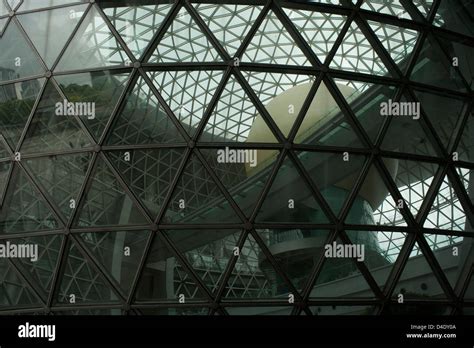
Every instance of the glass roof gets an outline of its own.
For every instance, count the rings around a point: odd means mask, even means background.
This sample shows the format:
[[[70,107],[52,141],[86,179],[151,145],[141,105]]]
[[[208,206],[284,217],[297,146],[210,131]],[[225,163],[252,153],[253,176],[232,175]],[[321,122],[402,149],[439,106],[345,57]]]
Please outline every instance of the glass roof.
[[[366,0],[362,1],[144,1],[0,0],[0,240],[25,240],[41,244],[41,262],[14,267],[7,262],[2,282],[10,284],[11,299],[0,302],[0,311],[42,307],[62,310],[73,292],[84,306],[107,304],[119,310],[125,305],[143,315],[143,302],[165,304],[179,313],[230,313],[225,301],[280,300],[290,292],[299,294],[303,306],[291,310],[295,314],[315,312],[310,301],[358,297],[389,302],[402,287],[407,287],[411,267],[421,269],[439,286],[423,294],[430,299],[463,299],[464,293],[454,293],[455,285],[470,282],[459,275],[465,264],[448,253],[454,247],[470,247],[473,230],[474,123],[472,114],[473,64],[469,53],[474,49],[473,6],[456,0],[450,5],[421,0],[405,1]],[[366,245],[372,251],[364,264],[327,261],[318,272],[318,280],[311,282],[318,246],[325,241]],[[381,105],[392,102],[419,105],[419,114],[412,117],[381,117]],[[350,277],[359,279],[360,294],[329,296],[325,287],[332,282],[349,282]],[[245,157],[254,153],[259,163],[233,162],[222,164],[216,153],[230,148]],[[89,115],[57,115],[57,105],[66,102],[93,106]],[[147,277],[172,269],[171,284],[149,293]],[[203,307],[178,309],[177,295],[183,294]],[[282,252],[289,244],[307,242],[308,254]],[[118,250],[131,245],[138,255],[126,260]],[[23,276],[31,277],[38,288],[31,291]],[[242,253],[234,264],[232,253],[236,245]]]

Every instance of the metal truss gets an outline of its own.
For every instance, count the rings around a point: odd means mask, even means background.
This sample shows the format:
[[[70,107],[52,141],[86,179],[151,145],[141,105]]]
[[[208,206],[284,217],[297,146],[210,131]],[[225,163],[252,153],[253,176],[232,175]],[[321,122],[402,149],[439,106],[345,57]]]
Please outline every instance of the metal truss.
[[[278,1],[134,1],[132,5],[122,1],[74,1],[42,8],[33,1],[2,1],[0,45],[14,29],[38,66],[16,76],[2,70],[0,118],[6,118],[0,129],[0,241],[38,242],[42,251],[40,264],[11,260],[1,260],[0,313],[79,314],[233,314],[246,307],[286,309],[288,314],[318,315],[317,307],[348,306],[367,308],[372,315],[396,312],[398,284],[410,258],[423,257],[445,296],[407,299],[407,304],[443,308],[445,314],[457,314],[474,305],[473,298],[466,295],[472,281],[472,248],[454,282],[445,273],[436,252],[472,239],[474,220],[472,173],[474,165],[466,139],[473,138],[473,81],[457,66],[450,66],[453,84],[427,82],[414,78],[424,59],[432,54],[440,61],[453,59],[444,41],[474,49],[474,35],[452,29],[440,9],[441,1]],[[329,262],[320,254],[301,284],[296,284],[266,240],[264,230],[292,229],[325,231],[325,243],[353,244],[354,233],[376,234],[384,257],[393,264],[385,282],[378,281],[370,264],[354,262],[354,269],[372,296],[356,297],[319,297],[312,294]],[[420,137],[424,140],[410,150],[387,146],[397,120],[388,117],[372,132],[360,115],[364,105],[357,106],[341,86],[376,97],[383,87],[385,99],[421,101]],[[319,207],[325,222],[291,221],[263,221],[259,219],[281,171],[292,169]],[[355,180],[339,210],[335,211],[300,154],[341,155],[348,153],[361,159]],[[77,116],[55,122],[45,118],[53,100],[74,99],[67,81],[76,81],[91,73],[111,91],[102,102],[101,118],[92,124]],[[245,210],[235,189],[245,186],[246,168],[233,165],[219,171],[209,152],[226,147],[273,152],[272,164],[251,179],[260,189]],[[75,24],[62,37],[56,57],[50,57],[26,19],[44,14],[70,15]],[[141,281],[149,274],[148,266],[160,252],[174,260],[158,267],[172,267],[174,278],[169,281],[177,294],[186,294],[186,303],[159,295],[142,296]],[[300,133],[317,92],[325,88],[339,111],[332,124],[312,135],[316,140],[304,141]],[[374,223],[350,222],[352,207],[375,171],[388,192],[382,204],[374,209]],[[308,84],[306,95],[292,126],[285,132],[267,106],[289,87]],[[451,125],[451,134],[445,134],[421,98],[423,93],[459,102],[462,106]],[[119,236],[142,252],[134,258],[126,281],[118,281],[109,249],[121,246]],[[31,95],[21,110],[1,110],[13,86],[30,89]],[[257,114],[274,141],[248,141]],[[352,144],[324,143],[324,132],[334,132],[348,129],[353,139]],[[179,235],[210,235],[208,243],[183,251]],[[175,205],[179,197],[186,197],[190,213],[183,219]],[[118,202],[128,207],[129,221],[112,216]],[[26,116],[21,130],[15,129],[10,113]],[[78,47],[81,36],[91,40],[92,48],[84,53]],[[74,62],[81,53],[96,58],[81,66]],[[388,160],[399,160],[398,176],[392,175]],[[147,118],[163,127],[142,131]],[[272,295],[274,279],[286,290]],[[124,152],[134,153],[133,165],[122,159]],[[77,296],[78,303],[67,302],[71,292]],[[288,303],[286,294],[294,294],[294,303]],[[234,246],[242,252],[238,257],[232,253]],[[67,208],[73,196],[75,209]],[[462,155],[453,161],[453,153]],[[213,233],[223,237],[213,240]]]

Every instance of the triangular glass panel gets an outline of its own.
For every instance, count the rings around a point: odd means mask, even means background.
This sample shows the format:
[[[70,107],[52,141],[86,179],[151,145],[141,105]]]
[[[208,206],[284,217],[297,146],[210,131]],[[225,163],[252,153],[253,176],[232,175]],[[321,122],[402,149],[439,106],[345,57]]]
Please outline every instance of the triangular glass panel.
[[[45,305],[34,293],[27,284],[16,272],[12,265],[4,258],[0,258],[0,268],[3,272],[0,272],[0,284],[3,284],[0,288],[0,308],[5,309],[9,308],[16,309],[23,307],[41,307]]]
[[[322,246],[325,258],[321,271],[310,293],[310,298],[374,298],[375,296],[371,288],[357,266],[357,260],[361,258],[357,251],[362,249],[352,244],[345,244],[339,239],[329,244]]]
[[[84,233],[80,234],[83,245],[100,265],[104,268],[110,278],[116,280],[118,286],[128,295],[130,291],[140,264],[150,232],[146,231],[116,231],[114,232],[104,232]]]
[[[457,63],[458,68],[461,74],[464,78],[471,89],[474,90],[474,70],[472,67],[472,58],[474,54],[474,47],[466,45],[461,42],[457,42],[450,40],[445,39],[441,37],[437,37],[437,39],[444,50],[452,55],[452,63]]]
[[[288,156],[281,165],[256,218],[256,222],[305,223],[326,224],[329,220],[318,202],[313,195],[310,188]]]
[[[245,37],[248,33],[258,15],[262,9],[262,6],[246,5],[218,4],[193,4],[201,17],[214,35],[224,47],[231,57],[235,55]]]
[[[406,222],[398,206],[402,204],[400,201],[396,205],[390,193],[375,212],[374,210],[373,215],[372,215],[376,225],[391,226],[407,226]],[[370,219],[370,217],[368,216],[365,218]],[[369,223],[363,223],[366,224],[371,224]],[[405,204],[405,201],[402,203]]]
[[[244,76],[257,95],[260,100],[279,128],[285,136],[288,136],[307,97],[312,86],[314,78],[312,76],[291,74],[269,73],[243,72]],[[255,126],[257,126],[261,117],[255,120]]]
[[[333,47],[347,18],[346,16],[337,14],[325,13],[314,11],[308,11],[285,8],[283,9],[305,40],[310,46],[318,58],[323,62],[325,61],[327,56]]]
[[[91,153],[76,154],[44,157],[24,160],[25,165],[31,172],[37,183],[45,189],[49,196],[48,198],[54,202],[64,216],[69,219],[73,213],[78,202],[78,196],[83,183],[92,158]]]
[[[9,184],[6,190],[4,202],[2,209],[0,209],[0,233],[9,233],[30,232],[44,230],[53,230],[59,227],[58,223],[49,207],[19,167],[15,167]]]
[[[252,299],[259,299],[282,298],[286,300],[289,290],[287,285],[273,267],[252,235],[249,234],[243,246],[240,251],[240,255],[230,276],[223,293],[222,298],[228,300],[241,299],[239,300]]]
[[[160,89],[160,93],[182,125],[191,137],[194,135],[215,92],[222,79],[223,73],[220,71],[170,71],[149,73],[150,77]]]
[[[83,119],[85,125],[89,130],[98,142],[114,109],[126,85],[129,75],[128,73],[115,73],[112,71],[104,71],[70,75],[65,75],[57,76],[56,79],[62,90],[70,102],[79,103],[87,107],[88,115]]]
[[[381,23],[372,21],[367,22],[380,41],[385,49],[390,55],[392,59],[399,67],[403,71],[407,71],[411,55],[419,36],[419,32],[417,31],[385,23]]]
[[[431,142],[430,138],[425,131],[421,121],[421,114],[419,113],[418,102],[412,102],[408,101],[403,97],[398,103],[390,99],[386,102],[381,104],[381,114],[389,114],[380,118],[390,117],[391,119],[382,143],[381,148],[384,150],[421,155],[437,156],[437,153]]]
[[[246,216],[250,217],[261,194],[270,174],[279,152],[275,150],[251,149],[233,149],[227,147],[215,150],[205,149],[200,150],[205,159],[224,186]]]
[[[21,153],[35,153],[77,149],[89,146],[91,144],[89,139],[80,126],[77,118],[86,116],[71,116],[65,107],[58,108],[58,105],[63,106],[65,101],[50,81],[46,86],[41,100],[36,110],[21,148]]]
[[[426,228],[432,228],[456,231],[464,231],[467,229],[474,231],[474,227],[469,224],[463,207],[459,200],[458,195],[447,176],[445,176],[423,226]]]
[[[393,178],[398,189],[408,207],[413,215],[416,216],[427,194],[435,175],[438,170],[438,165],[433,163],[417,161],[404,160],[400,159],[392,160],[397,162],[397,168]],[[379,209],[379,210],[382,215],[384,209]]]
[[[270,10],[252,39],[243,56],[242,61],[247,62],[267,64],[295,65],[300,66],[311,66],[305,54],[298,46],[283,24],[278,18],[274,12]]]
[[[474,15],[474,4],[469,1],[451,2],[441,1],[437,9],[436,19],[434,22],[435,25],[451,31],[454,31],[470,37],[474,37],[474,29],[471,22]]]
[[[360,73],[364,73],[374,75],[387,75],[388,71],[385,65],[361,30],[359,28],[355,22],[352,22],[349,29],[330,64],[331,69],[332,68]]]
[[[15,21],[11,20],[0,39],[0,52],[2,52],[0,60],[0,65],[5,72],[1,74],[1,82],[24,78],[31,76],[44,74],[44,70],[39,59],[26,40]]]
[[[140,58],[154,36],[156,31],[162,24],[173,4],[164,4],[135,6],[130,4],[124,5],[118,4],[110,6],[110,3],[103,4],[99,3],[99,5],[104,7],[103,10],[106,15],[135,57],[136,59]]]
[[[361,7],[363,9],[375,12],[396,16],[401,19],[407,19],[412,20],[408,13],[405,9],[400,0],[383,1],[375,0],[365,0]]]
[[[26,258],[22,257],[18,259],[27,274],[31,277],[33,282],[37,285],[47,294],[52,291],[53,281],[59,259],[63,236],[61,235],[46,235],[44,236],[30,237],[18,239],[9,239],[8,242],[12,245],[32,247],[34,251],[37,245],[37,253],[32,253],[33,258]]]
[[[469,162],[474,163],[474,112],[471,112],[465,125],[464,129],[462,130],[462,134],[457,150],[458,155],[460,160]]]
[[[404,243],[406,238],[406,233],[383,231],[378,232],[370,231],[345,231],[355,248],[363,248],[363,253],[361,262],[363,262],[380,288],[384,287]]]
[[[380,255],[391,264],[395,263],[405,242],[407,233],[403,232],[380,231],[374,233],[377,233],[377,239],[378,245],[377,249]],[[379,277],[374,275],[376,280],[378,281]],[[352,235],[349,232],[349,237]],[[351,231],[346,231],[347,232]]]
[[[11,151],[4,142],[4,139],[2,139],[2,135],[0,133],[0,159],[11,159]]]
[[[6,1],[8,5],[11,9],[11,10],[16,11],[21,3],[23,1],[21,0],[6,0]]]
[[[339,107],[337,102],[329,91],[325,83],[321,83],[299,128],[295,138],[295,143],[312,145],[352,147],[364,147],[354,129],[347,121],[346,116]],[[343,96],[348,100],[358,94],[351,87],[336,83]]]
[[[3,33],[6,28],[7,25],[9,21],[9,18],[7,17],[5,18],[1,18],[0,21],[0,38],[2,37]]]
[[[382,125],[385,118],[381,116],[380,112],[382,103],[386,103],[394,97],[396,92],[396,88],[392,86],[376,84],[372,83],[355,81],[335,79],[336,84],[347,103],[371,140],[375,144]]]
[[[413,81],[435,86],[445,89],[451,89],[456,91],[465,92],[466,90],[466,86],[463,82],[461,77],[454,67],[452,63],[444,53],[434,37],[428,35],[424,42],[423,47],[420,52],[410,78]],[[436,74],[432,73],[436,70]]]
[[[83,13],[86,9],[88,5],[81,5],[79,6],[58,8],[46,11],[38,11],[17,16],[20,23],[48,68],[52,68],[61,51],[82,17],[77,13]]]
[[[347,224],[366,225],[406,226],[407,225],[399,210],[406,202],[395,202],[392,196],[390,195],[389,190],[375,165],[372,165],[369,170],[353,202],[345,221]],[[398,164],[397,160],[384,158],[383,163],[393,179],[396,175]]]
[[[473,259],[473,253],[474,239],[466,237],[442,235],[438,234],[425,234],[423,235],[450,284],[452,288],[455,288],[463,269],[472,265]]]
[[[449,145],[451,144],[458,122],[466,113],[467,107],[467,103],[452,96],[448,97],[442,95],[429,93],[415,90],[414,92],[421,105],[421,107],[427,116],[437,133],[446,150],[449,149]]]
[[[91,6],[88,11],[73,38],[69,43],[54,71],[61,71],[98,68],[119,65],[125,65],[130,60],[110,30],[100,13],[95,6]]]
[[[0,93],[2,96],[2,100],[0,103],[0,122],[1,132],[9,145],[15,150],[19,140],[35,102],[44,83],[44,79],[38,79],[0,86]]]
[[[0,16],[4,16],[9,14],[10,10],[9,6],[7,6],[2,0],[0,3]]]
[[[147,221],[142,213],[124,190],[117,179],[114,174],[102,158],[99,158],[92,176],[89,180],[83,203],[78,207],[80,210],[76,216],[75,225],[79,227],[126,225],[146,224]]]
[[[433,4],[433,0],[413,0],[413,2],[414,4],[423,15],[424,17],[428,17],[429,13],[430,13],[431,7]]]
[[[210,175],[197,157],[193,154],[189,159],[179,180],[167,208],[163,223],[215,223],[225,221],[231,223],[241,222],[233,208],[222,193]]]
[[[208,39],[188,12],[185,7],[182,7],[177,14],[168,30],[159,43],[154,53],[148,62],[152,63],[185,62],[213,62],[222,60],[212,44]]]
[[[156,149],[154,150],[132,150],[108,152],[107,155],[111,160],[129,187],[154,216],[157,216],[165,202],[164,201],[169,191],[184,157],[184,149]]]
[[[177,303],[184,300],[185,303],[202,300],[207,300],[206,294],[202,290],[197,284],[187,268],[161,238],[159,234],[155,236],[144,265],[137,287],[135,298],[135,302],[148,301],[166,300],[170,302]]]
[[[210,117],[200,138],[201,142],[269,142],[273,143],[278,142],[269,128],[265,120],[260,116],[256,107],[237,79],[231,76],[227,83],[217,104],[212,112]]]
[[[11,169],[12,165],[13,164],[9,161],[7,162],[0,162],[0,209],[1,207],[1,202],[3,201],[3,197],[5,193],[8,177],[8,175]]]
[[[311,228],[296,228],[290,227],[287,229],[269,229],[257,230],[257,232],[285,275],[287,276],[298,291],[302,291],[305,287],[312,272],[315,266],[324,253],[325,244],[330,231]]]
[[[117,116],[107,138],[106,143],[109,145],[126,145],[149,144],[176,143],[185,143],[184,139],[161,105],[151,89],[143,78],[139,78],[131,93],[126,98],[126,102]]]
[[[398,301],[405,300],[428,299],[445,299],[446,296],[438,280],[432,270],[424,255],[419,247],[418,243],[415,243],[414,247],[406,263],[391,298],[397,299]]]
[[[77,0],[20,0],[7,0],[10,2],[18,2],[16,3],[22,2],[21,6],[20,6],[19,10],[23,11],[27,11],[58,6],[70,4],[77,4],[78,2]],[[87,2],[83,0],[84,1],[78,1],[81,2]]]
[[[128,315],[134,315],[134,312],[128,312],[120,307],[122,305],[115,305],[108,308],[101,308],[87,309],[69,310],[61,311],[55,310],[54,313],[55,316],[104,316],[119,315],[123,316]]]
[[[356,155],[349,155],[348,160],[344,160],[345,156],[341,154],[310,152],[299,152],[298,157],[307,172],[335,214],[338,215],[343,205],[353,188],[359,176],[366,159],[364,156]]]
[[[469,282],[468,280],[468,285],[463,297],[466,300],[473,300],[474,298],[474,275],[471,275]],[[473,314],[472,312],[471,314]]]
[[[474,204],[474,171],[473,169],[461,168],[457,168],[457,172],[465,189],[467,194],[470,199],[472,204]]]
[[[72,305],[89,303],[113,303],[118,302],[118,298],[116,292],[112,289],[107,281],[99,272],[83,253],[72,239],[70,239],[66,251],[67,258],[64,260],[63,269],[59,279],[59,291],[55,296],[54,303],[59,304]]]
[[[235,248],[241,233],[240,231],[219,229],[217,230],[169,230],[166,233],[173,243],[184,256],[201,280],[211,292],[215,294],[221,283],[229,262],[235,255]]]

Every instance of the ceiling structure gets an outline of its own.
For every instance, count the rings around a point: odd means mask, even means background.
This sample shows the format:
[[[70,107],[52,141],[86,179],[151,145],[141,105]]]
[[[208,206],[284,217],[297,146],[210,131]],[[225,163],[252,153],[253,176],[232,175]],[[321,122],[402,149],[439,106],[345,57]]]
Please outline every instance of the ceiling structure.
[[[40,260],[0,259],[0,313],[111,314],[246,314],[251,313],[324,314],[327,308],[352,306],[364,313],[393,313],[403,286],[401,282],[419,263],[425,273],[421,295],[406,298],[409,303],[435,307],[445,314],[472,313],[474,291],[472,238],[474,218],[474,122],[473,113],[474,65],[469,55],[474,49],[474,2],[413,0],[385,1],[139,1],[9,0],[0,2],[0,241],[39,244]],[[306,230],[328,242],[355,243],[364,234],[373,236],[379,253],[387,260],[384,277],[379,277],[377,264],[354,262],[340,278],[326,278],[336,267],[321,254],[314,258],[307,273],[299,274],[274,252],[272,238],[303,238]],[[225,147],[254,150],[267,159],[257,174],[238,164],[218,165],[214,152]],[[281,116],[270,111],[269,104],[288,90],[308,84],[289,130],[284,130]],[[380,117],[379,104],[390,100],[421,103],[421,119]],[[385,188],[385,198],[365,221],[357,211],[357,202],[376,180]],[[333,281],[347,282],[348,273],[358,279],[361,296],[322,296],[321,285]],[[313,128],[302,127],[312,105],[324,88],[335,102]],[[94,116],[56,116],[57,102],[94,102]],[[275,215],[278,204],[286,205],[289,197],[319,213],[313,220],[302,210],[288,218]],[[334,192],[326,188],[339,183],[347,173],[353,174],[348,190]],[[250,137],[257,117],[270,138]],[[462,251],[460,256],[444,256],[455,247]],[[284,185],[290,187],[294,196],[285,196]],[[163,283],[150,291],[150,281]],[[296,303],[288,303],[288,294],[294,294]],[[334,206],[332,194],[338,194],[339,203]],[[130,248],[131,255],[122,256],[124,248]],[[349,165],[340,160],[348,153]]]

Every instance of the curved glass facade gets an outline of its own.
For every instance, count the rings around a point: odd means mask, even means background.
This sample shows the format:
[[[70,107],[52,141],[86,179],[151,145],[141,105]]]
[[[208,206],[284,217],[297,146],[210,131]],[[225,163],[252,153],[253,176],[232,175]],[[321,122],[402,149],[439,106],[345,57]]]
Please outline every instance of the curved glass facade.
[[[474,59],[474,0],[431,0],[221,1],[150,1],[0,0],[0,313],[219,315],[265,315],[470,314],[474,312]]]

